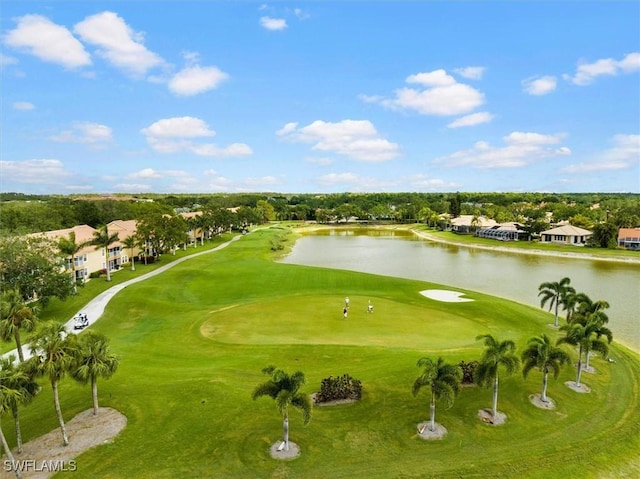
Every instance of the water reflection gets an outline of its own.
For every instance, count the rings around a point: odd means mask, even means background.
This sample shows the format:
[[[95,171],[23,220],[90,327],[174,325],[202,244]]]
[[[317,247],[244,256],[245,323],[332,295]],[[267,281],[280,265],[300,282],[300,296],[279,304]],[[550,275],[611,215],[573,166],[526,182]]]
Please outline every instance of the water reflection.
[[[539,307],[538,287],[543,282],[561,280],[564,276],[571,278],[571,284],[577,291],[586,293],[594,300],[607,300],[611,306],[607,311],[615,338],[640,352],[640,265],[498,252],[430,242],[405,231],[331,229],[320,234],[303,237],[296,243],[291,254],[282,261],[286,263],[327,267],[428,281],[498,296]]]

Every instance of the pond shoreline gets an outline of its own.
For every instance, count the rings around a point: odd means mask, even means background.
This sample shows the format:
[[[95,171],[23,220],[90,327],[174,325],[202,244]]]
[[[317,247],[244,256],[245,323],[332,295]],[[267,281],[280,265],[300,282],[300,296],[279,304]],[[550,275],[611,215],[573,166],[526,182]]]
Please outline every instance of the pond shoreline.
[[[538,249],[527,249],[515,247],[509,247],[498,245],[488,245],[454,241],[436,236],[424,231],[420,231],[411,225],[368,225],[364,227],[361,225],[351,225],[347,223],[338,225],[328,224],[305,224],[304,227],[296,226],[295,230],[301,234],[334,229],[373,229],[371,230],[406,231],[412,233],[419,237],[428,241],[473,249],[479,249],[483,250],[517,254],[542,256],[597,261],[614,262],[628,264],[636,264],[640,265],[640,255],[636,258],[629,257],[625,258],[621,257],[608,257],[590,253],[584,253],[556,251],[545,251]]]

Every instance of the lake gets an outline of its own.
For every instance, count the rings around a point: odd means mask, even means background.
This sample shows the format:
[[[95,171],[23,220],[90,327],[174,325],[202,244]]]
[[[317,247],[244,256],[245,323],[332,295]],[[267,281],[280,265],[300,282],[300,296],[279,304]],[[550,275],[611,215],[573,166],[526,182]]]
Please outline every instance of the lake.
[[[335,268],[433,282],[448,286],[476,291],[539,307],[538,287],[541,283],[559,281],[564,277],[569,277],[576,291],[586,293],[593,300],[606,300],[611,306],[606,312],[609,318],[609,325],[615,340],[640,353],[640,265],[614,262],[490,251],[432,242],[405,231],[330,229],[300,238],[289,255],[280,261],[284,263]]]

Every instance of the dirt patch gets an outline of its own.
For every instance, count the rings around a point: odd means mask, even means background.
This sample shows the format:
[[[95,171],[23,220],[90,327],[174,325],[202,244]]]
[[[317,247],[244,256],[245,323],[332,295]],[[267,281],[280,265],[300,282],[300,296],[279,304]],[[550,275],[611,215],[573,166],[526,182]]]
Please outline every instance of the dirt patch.
[[[541,394],[530,394],[529,397],[530,402],[535,406],[541,409],[552,410],[556,408],[556,405],[554,400],[548,397],[547,397],[546,401],[542,401]]]
[[[478,412],[478,417],[483,423],[497,426],[505,423],[507,416],[503,413],[499,411],[493,417],[492,411],[488,409],[480,409]]]
[[[99,408],[98,415],[94,417],[92,409],[81,412],[65,424],[69,440],[69,446],[62,446],[62,437],[59,427],[44,435],[23,444],[23,450],[22,454],[17,454],[17,449],[12,451],[14,458],[23,468],[22,474],[24,479],[45,479],[62,470],[69,471],[75,470],[74,458],[92,448],[109,442],[123,430],[127,423],[127,418],[115,409],[109,408]],[[12,471],[5,471],[4,462],[0,473],[0,479],[10,479],[16,477]],[[4,454],[3,460],[7,458]]]
[[[587,386],[583,384],[579,384],[579,385],[574,381],[568,381],[564,383],[564,384],[571,389],[577,392],[582,393],[590,393],[591,389]]]
[[[447,433],[447,429],[439,423],[435,423],[435,426],[433,430],[430,430],[430,422],[428,421],[417,424],[417,429],[418,435],[421,439],[428,440],[439,440],[444,438]]]
[[[346,404],[350,404],[354,403],[358,401],[358,399],[342,399],[330,401],[320,402],[316,402],[317,393],[312,393],[310,397],[314,405],[319,407],[332,406]]]
[[[278,441],[270,447],[270,454],[272,458],[277,459],[284,460],[288,460],[297,458],[300,454],[300,447],[295,443],[289,440],[289,451],[285,450],[283,445],[284,441]]]

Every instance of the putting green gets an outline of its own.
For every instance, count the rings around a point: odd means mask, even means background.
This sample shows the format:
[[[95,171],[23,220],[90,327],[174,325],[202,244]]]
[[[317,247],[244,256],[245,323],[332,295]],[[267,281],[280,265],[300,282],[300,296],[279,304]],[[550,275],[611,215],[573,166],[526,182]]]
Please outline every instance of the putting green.
[[[424,307],[403,304],[390,300],[374,298],[374,311],[370,314],[367,309],[369,297],[352,296],[347,319],[343,318],[343,296],[293,295],[282,298],[223,308],[209,312],[209,317],[201,327],[202,335],[215,341],[236,344],[298,344],[379,346],[407,348],[425,350],[477,347],[473,338],[487,330],[483,324],[457,315],[459,309],[464,307],[464,303],[452,303],[450,313],[439,313],[436,319],[430,312],[426,300]],[[451,331],[455,329],[464,333],[451,338]]]

